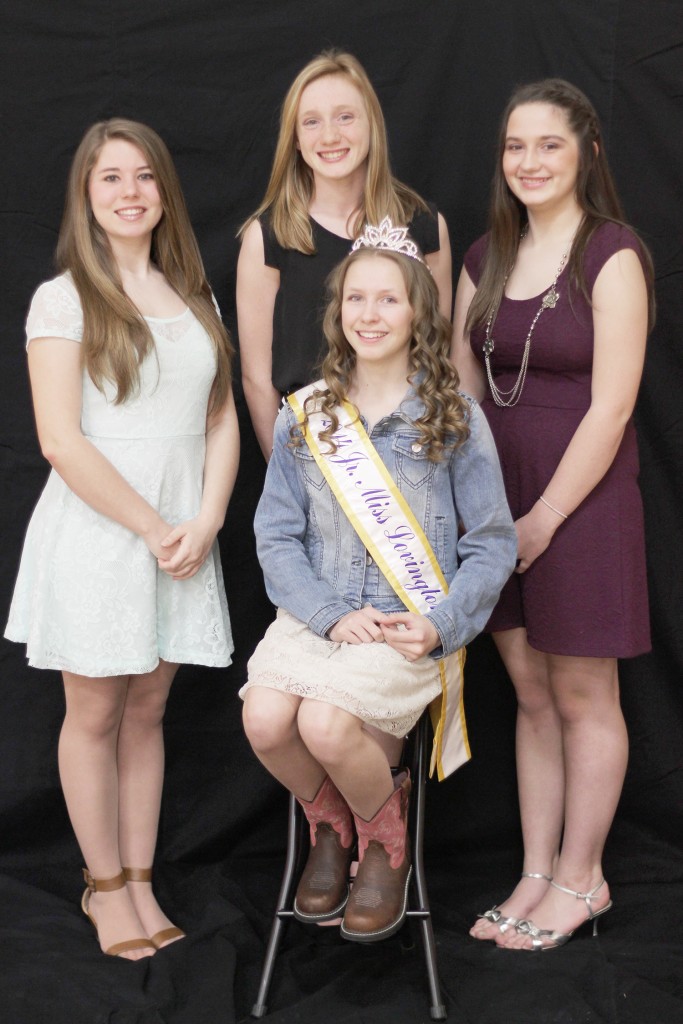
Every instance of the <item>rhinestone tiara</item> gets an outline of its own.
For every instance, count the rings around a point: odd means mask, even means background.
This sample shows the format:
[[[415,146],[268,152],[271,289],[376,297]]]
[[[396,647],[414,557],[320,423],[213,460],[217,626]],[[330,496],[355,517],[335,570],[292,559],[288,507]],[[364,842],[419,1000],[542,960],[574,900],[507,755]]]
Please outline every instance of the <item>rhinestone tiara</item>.
[[[424,264],[425,262],[416,243],[409,238],[407,227],[393,225],[391,219],[387,216],[381,222],[379,226],[369,224],[365,225],[364,233],[354,240],[351,250],[352,252],[364,247],[394,251],[407,256]]]

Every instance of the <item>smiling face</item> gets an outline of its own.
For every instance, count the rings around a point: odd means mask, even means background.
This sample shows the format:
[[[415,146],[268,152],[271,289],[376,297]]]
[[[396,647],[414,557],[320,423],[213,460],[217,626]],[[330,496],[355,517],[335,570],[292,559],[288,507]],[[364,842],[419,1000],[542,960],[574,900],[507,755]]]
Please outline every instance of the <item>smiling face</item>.
[[[529,210],[561,209],[568,204],[578,205],[576,199],[576,188],[579,166],[579,143],[569,126],[564,112],[551,104],[534,102],[520,105],[513,110],[508,120],[502,163],[502,170],[509,189]]]
[[[382,366],[388,371],[396,369],[407,372],[414,311],[410,303],[404,277],[398,265],[391,259],[372,253],[358,259],[349,266],[343,285],[341,308],[341,324],[344,335],[356,354],[356,362]]]
[[[124,139],[115,138],[105,141],[88,179],[88,193],[94,217],[111,241],[138,240],[150,235],[163,216],[163,208],[152,169],[149,165],[147,159],[139,148]]]
[[[370,140],[370,126],[364,102],[360,92],[345,75],[335,74],[321,77],[310,83],[302,92],[296,120],[297,146],[305,163],[312,169],[314,175],[331,179],[345,179],[354,174],[365,177]]]

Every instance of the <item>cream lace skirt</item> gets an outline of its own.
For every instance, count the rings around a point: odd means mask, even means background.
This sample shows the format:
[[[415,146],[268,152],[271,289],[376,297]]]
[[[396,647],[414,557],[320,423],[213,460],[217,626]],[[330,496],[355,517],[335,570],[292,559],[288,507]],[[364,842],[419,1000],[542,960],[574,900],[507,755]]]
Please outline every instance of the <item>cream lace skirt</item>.
[[[427,655],[411,663],[385,643],[352,644],[335,642],[321,638],[289,613],[281,609],[248,663],[248,681],[238,694],[243,697],[252,686],[262,686],[335,705],[382,731],[401,737],[407,734],[419,718],[423,710],[442,691],[438,663]]]

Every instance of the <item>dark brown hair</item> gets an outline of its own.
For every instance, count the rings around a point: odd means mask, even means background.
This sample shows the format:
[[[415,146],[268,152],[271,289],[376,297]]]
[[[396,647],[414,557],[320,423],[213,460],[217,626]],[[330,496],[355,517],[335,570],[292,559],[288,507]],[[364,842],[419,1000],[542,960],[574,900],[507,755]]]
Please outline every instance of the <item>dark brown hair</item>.
[[[509,117],[518,106],[534,103],[549,104],[562,112],[578,144],[579,158],[575,195],[584,215],[573,242],[568,264],[570,282],[590,301],[583,266],[586,247],[596,228],[606,221],[626,226],[623,211],[608,164],[597,112],[583,92],[566,80],[553,78],[521,86],[514,91],[503,113],[500,125],[489,212],[490,236],[479,282],[467,315],[466,332],[485,323],[501,302],[507,276],[515,260],[521,235],[527,222],[526,208],[508,188],[502,169]],[[649,300],[649,329],[654,321],[653,267],[649,252],[641,240],[640,247]]]

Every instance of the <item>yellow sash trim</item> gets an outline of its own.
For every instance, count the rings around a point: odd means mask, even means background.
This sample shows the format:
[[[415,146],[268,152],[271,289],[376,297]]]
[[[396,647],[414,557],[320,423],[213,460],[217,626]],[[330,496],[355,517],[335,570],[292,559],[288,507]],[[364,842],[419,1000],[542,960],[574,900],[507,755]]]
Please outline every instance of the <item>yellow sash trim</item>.
[[[457,673],[459,682],[457,686],[458,699],[455,714],[459,728],[459,734],[462,740],[462,753],[458,753],[458,743],[453,750],[447,749],[449,737],[458,736],[458,731],[456,727],[455,735],[451,728],[453,715],[450,705],[448,679],[444,660],[439,661],[442,694],[430,703],[429,709],[434,738],[428,776],[432,777],[436,769],[438,781],[442,781],[462,764],[471,758],[464,705],[464,667],[466,659],[466,648],[461,648],[450,657],[457,659]]]
[[[440,782],[471,757],[465,717],[463,677],[466,651],[462,648],[438,663],[442,692],[430,705],[430,716],[435,733],[430,766],[430,776],[436,771]],[[325,386],[323,381],[288,396],[288,401],[296,416],[309,449],[332,491],[357,534],[408,611],[423,615],[428,608],[419,607],[397,577],[382,551],[367,530],[358,514],[351,506],[328,458],[321,452],[317,436],[311,430],[303,406],[307,397],[315,390]],[[347,401],[341,405],[348,418],[342,427],[353,431],[392,498],[399,506],[407,523],[424,550],[443,595],[448,594],[448,586],[427,537],[409,505],[395,483],[367,434],[353,407]],[[457,693],[457,706],[451,707],[449,689]]]

